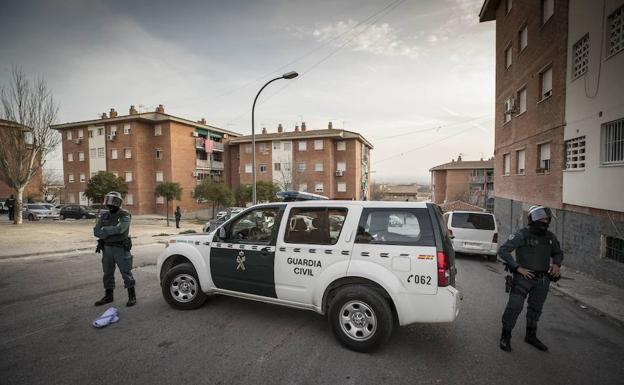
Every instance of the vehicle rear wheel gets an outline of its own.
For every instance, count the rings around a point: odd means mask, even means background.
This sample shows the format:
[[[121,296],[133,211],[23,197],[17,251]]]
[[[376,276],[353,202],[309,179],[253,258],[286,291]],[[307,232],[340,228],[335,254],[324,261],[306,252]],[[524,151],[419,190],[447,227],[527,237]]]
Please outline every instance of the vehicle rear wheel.
[[[86,213],[85,215],[84,213],[81,217],[81,219],[86,219],[87,217]]]
[[[28,220],[30,221],[34,221],[35,219],[34,215],[33,214],[29,214],[28,216]]]
[[[360,352],[368,352],[375,349],[388,340],[392,333],[393,325],[393,315],[388,301],[372,287],[363,285],[351,285],[341,289],[330,302],[328,314],[330,324],[334,335],[342,345],[352,350]]]
[[[164,277],[161,286],[163,295],[168,304],[176,309],[187,310],[191,310],[201,307],[205,301],[207,297],[201,289],[200,283],[197,277],[197,274],[192,264],[188,263],[184,263],[174,267],[167,272]]]

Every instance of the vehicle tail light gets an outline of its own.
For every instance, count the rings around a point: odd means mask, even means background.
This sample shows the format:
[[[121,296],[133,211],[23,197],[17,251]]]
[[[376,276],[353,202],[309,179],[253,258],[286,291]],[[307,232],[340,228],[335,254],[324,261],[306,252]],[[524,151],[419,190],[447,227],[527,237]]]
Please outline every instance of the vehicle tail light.
[[[450,267],[451,269],[449,257],[444,251],[437,251],[437,260],[438,282],[438,286],[448,286],[450,283]]]
[[[498,243],[498,235],[496,232],[493,236],[492,243]]]

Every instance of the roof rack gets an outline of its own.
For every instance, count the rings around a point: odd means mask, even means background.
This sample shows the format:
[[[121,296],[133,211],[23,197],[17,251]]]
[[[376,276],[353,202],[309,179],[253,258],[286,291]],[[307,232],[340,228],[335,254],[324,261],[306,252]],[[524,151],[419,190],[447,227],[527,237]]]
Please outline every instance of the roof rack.
[[[329,200],[326,196],[304,192],[298,191],[283,191],[276,193],[277,197],[285,202],[301,201],[314,200]]]

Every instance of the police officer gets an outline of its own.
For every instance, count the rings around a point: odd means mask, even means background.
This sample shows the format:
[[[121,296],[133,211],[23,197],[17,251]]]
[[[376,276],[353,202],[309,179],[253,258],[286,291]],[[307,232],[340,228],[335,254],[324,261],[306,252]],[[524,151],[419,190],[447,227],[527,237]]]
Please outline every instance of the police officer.
[[[543,305],[547,297],[551,278],[556,280],[560,275],[560,268],[563,258],[563,254],[556,236],[548,230],[552,216],[551,209],[541,206],[532,206],[528,213],[528,226],[513,234],[498,250],[499,257],[506,263],[513,273],[513,281],[508,302],[502,318],[503,328],[499,346],[503,351],[511,352],[511,332],[515,325],[517,319],[523,308],[525,300],[528,296],[527,306],[525,343],[526,342],[542,351],[548,351],[547,346],[540,341],[536,335],[538,321],[541,314]],[[515,261],[510,252],[515,250],[516,256]]]
[[[177,206],[174,214],[175,218],[176,226],[176,228],[179,228],[179,224],[181,219],[181,211],[179,206]]]
[[[115,285],[114,277],[115,265],[118,266],[124,281],[124,286],[128,291],[128,301],[126,306],[133,306],[136,304],[135,285],[135,281],[131,272],[133,259],[130,252],[131,246],[129,235],[129,230],[131,219],[130,213],[121,208],[122,200],[121,194],[117,192],[109,192],[104,199],[104,204],[110,210],[104,212],[97,221],[94,230],[94,234],[98,239],[98,248],[102,248],[103,283],[105,290],[105,296],[101,299],[95,302],[95,306],[100,306],[113,301],[113,293]]]
[[[9,219],[10,221],[14,221],[15,217],[15,200],[14,195],[12,195],[6,200],[5,204],[8,209],[8,213]]]

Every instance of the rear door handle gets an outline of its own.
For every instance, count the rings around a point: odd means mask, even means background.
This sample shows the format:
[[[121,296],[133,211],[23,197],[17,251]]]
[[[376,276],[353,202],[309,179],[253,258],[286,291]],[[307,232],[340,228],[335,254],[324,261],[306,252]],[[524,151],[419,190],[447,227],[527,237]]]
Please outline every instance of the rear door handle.
[[[268,255],[270,251],[268,247],[263,247],[265,248],[260,249],[261,254],[264,255]]]

